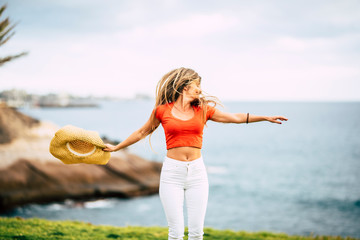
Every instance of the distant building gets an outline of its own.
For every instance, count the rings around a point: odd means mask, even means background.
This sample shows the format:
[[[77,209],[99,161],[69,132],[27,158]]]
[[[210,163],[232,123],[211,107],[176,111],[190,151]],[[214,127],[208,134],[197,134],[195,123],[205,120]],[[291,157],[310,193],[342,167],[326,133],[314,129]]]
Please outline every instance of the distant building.
[[[29,94],[23,90],[11,89],[13,90],[7,90],[0,93],[0,102],[5,102],[8,106],[17,108],[30,107],[98,107],[96,100],[90,97],[87,98],[75,97],[65,93],[58,94],[50,93],[52,94],[42,95]]]
[[[6,103],[8,106],[17,108],[25,106],[28,101],[28,94],[23,90],[11,89],[13,90],[8,90],[1,92],[0,93],[0,99],[1,101]]]
[[[135,95],[135,99],[146,100],[150,100],[153,98],[149,95],[145,94],[139,94],[141,93]]]
[[[47,94],[49,95],[41,96],[37,105],[40,107],[66,107],[68,106],[70,102],[70,98],[68,94]]]

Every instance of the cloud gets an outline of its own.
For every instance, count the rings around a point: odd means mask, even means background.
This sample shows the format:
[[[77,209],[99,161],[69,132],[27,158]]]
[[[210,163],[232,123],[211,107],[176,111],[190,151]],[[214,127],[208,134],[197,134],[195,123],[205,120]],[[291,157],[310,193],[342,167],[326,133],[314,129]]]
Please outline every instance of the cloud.
[[[347,54],[347,53],[358,49],[360,45],[360,33],[354,33],[332,37],[314,37],[310,38],[306,37],[279,36],[274,39],[271,45],[274,51],[280,51],[297,52],[301,54],[312,52],[312,53],[316,53],[323,52],[337,54]]]
[[[177,19],[173,21],[166,21],[150,25],[139,26],[128,30],[122,30],[118,32],[117,37],[120,40],[127,39],[130,41],[145,41],[143,42],[154,40],[164,42],[171,40],[177,42],[185,40],[198,41],[203,41],[205,37],[214,37],[230,30],[236,26],[239,20],[232,16],[228,16],[218,13],[213,13],[211,14],[194,14],[182,19]]]
[[[77,1],[73,5],[71,1],[53,3],[42,0],[36,0],[40,7],[14,0],[10,5],[17,4],[13,11],[23,13],[24,18],[13,39],[2,49],[3,53],[16,53],[22,50],[30,50],[30,55],[5,66],[0,72],[0,79],[6,79],[1,88],[19,87],[39,91],[69,91],[84,94],[98,94],[122,96],[131,96],[139,92],[153,95],[156,83],[165,72],[180,66],[191,67],[198,71],[204,80],[203,86],[206,91],[223,99],[330,99],[336,95],[338,99],[359,99],[358,95],[352,90],[360,87],[358,66],[360,62],[359,54],[360,45],[359,17],[356,13],[359,4],[352,2],[323,1],[299,3],[279,1],[226,1],[220,4],[216,2],[166,1],[113,1],[105,3]],[[34,14],[40,9],[51,9],[44,14]]]

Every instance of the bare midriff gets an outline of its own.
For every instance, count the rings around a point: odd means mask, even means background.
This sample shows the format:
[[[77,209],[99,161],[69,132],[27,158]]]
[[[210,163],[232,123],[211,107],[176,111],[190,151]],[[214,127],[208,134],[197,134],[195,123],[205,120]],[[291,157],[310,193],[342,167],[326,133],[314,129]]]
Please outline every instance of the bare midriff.
[[[201,150],[200,148],[190,147],[175,147],[177,148],[172,148],[167,150],[167,157],[181,161],[192,161],[197,159],[201,157]]]

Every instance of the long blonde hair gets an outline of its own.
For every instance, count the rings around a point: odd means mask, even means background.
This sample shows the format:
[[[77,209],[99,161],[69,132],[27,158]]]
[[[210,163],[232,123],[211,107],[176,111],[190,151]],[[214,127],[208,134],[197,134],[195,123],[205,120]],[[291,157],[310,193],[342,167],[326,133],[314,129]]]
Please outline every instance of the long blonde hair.
[[[156,109],[158,106],[171,103],[176,101],[182,93],[184,88],[189,85],[193,82],[197,82],[201,85],[201,77],[193,69],[181,67],[173,70],[164,75],[158,83],[156,89],[156,96],[154,110],[154,116],[155,118]],[[198,99],[194,100],[191,104],[193,106],[200,107],[203,112],[203,119],[205,119],[207,111],[206,105],[210,103],[214,106],[220,104],[219,100],[215,97],[211,96],[204,96],[203,90]],[[154,128],[152,131],[156,130]]]
[[[171,103],[176,101],[181,94],[184,88],[189,85],[193,82],[197,82],[201,85],[201,77],[193,69],[181,67],[182,68],[175,69],[164,75],[157,85],[156,90],[156,97],[155,108],[160,105]],[[198,100],[192,102],[191,105],[195,106],[199,106],[203,107],[206,104],[211,103],[215,104],[219,103],[218,99],[214,97],[206,96],[203,94],[201,94]]]
[[[201,85],[201,77],[193,69],[181,67],[173,70],[164,75],[158,83],[156,89],[156,93],[155,104],[154,109],[152,113],[153,122],[155,122],[156,116],[156,109],[158,106],[175,102],[182,93],[184,88],[189,85],[193,82],[197,82]],[[206,116],[207,110],[206,105],[210,103],[215,107],[217,104],[221,105],[220,101],[216,97],[212,96],[205,96],[202,90],[199,98],[190,103],[193,106],[200,107],[203,112],[203,119],[205,123]],[[153,125],[149,134],[149,141],[151,148],[151,137],[152,133],[156,130],[157,126]]]

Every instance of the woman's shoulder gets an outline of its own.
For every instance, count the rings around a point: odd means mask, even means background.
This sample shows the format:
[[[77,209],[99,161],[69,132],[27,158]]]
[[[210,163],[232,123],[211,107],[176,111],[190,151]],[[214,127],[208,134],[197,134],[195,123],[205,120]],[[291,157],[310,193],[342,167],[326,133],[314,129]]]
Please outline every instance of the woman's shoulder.
[[[164,113],[165,112],[170,109],[171,109],[171,103],[164,103],[166,104],[158,105],[156,108],[156,117],[159,119],[161,119]]]
[[[205,110],[205,108],[208,112],[208,110],[212,110],[215,109],[215,106],[209,105],[211,104],[206,103],[206,104],[194,106],[195,109],[200,110]]]
[[[164,103],[166,104],[159,105],[155,108],[158,110],[162,110],[170,108],[173,103]]]
[[[206,113],[206,117],[207,119],[211,118],[213,114],[214,114],[216,110],[215,106],[209,105],[211,104],[205,103],[207,104],[200,105],[195,107],[195,108],[197,111],[198,112],[204,112]]]

